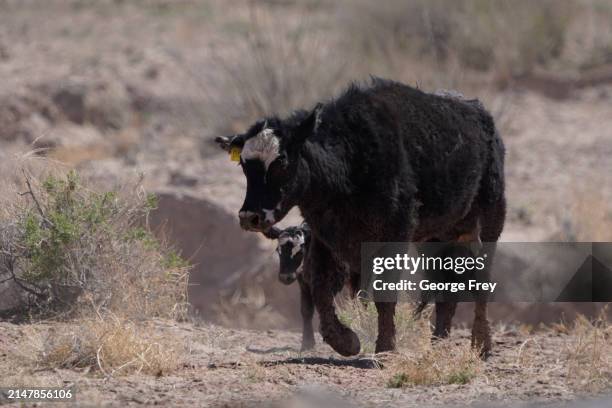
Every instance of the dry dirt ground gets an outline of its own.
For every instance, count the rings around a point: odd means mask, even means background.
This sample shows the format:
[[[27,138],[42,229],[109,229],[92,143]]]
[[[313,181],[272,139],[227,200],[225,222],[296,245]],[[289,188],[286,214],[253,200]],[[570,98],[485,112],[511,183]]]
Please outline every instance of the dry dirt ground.
[[[233,407],[242,406],[293,406],[297,407],[320,406],[401,406],[405,407],[482,405],[487,406],[509,406],[524,402],[561,406],[582,396],[570,382],[571,375],[558,360],[575,338],[552,330],[531,335],[518,329],[499,327],[494,336],[495,352],[470,384],[411,386],[399,389],[386,386],[392,374],[391,366],[395,355],[380,357],[375,361],[370,354],[347,359],[340,358],[317,337],[316,350],[306,353],[299,353],[300,333],[273,330],[265,331],[234,330],[220,327],[158,321],[154,324],[156,333],[172,336],[176,344],[185,350],[178,369],[162,377],[135,375],[105,378],[97,372],[85,373],[81,370],[45,369],[28,364],[23,354],[29,341],[22,327],[0,322],[0,386],[35,385],[77,388],[77,402],[83,406],[134,406],[138,405],[215,406]],[[469,343],[469,331],[457,329],[452,336],[451,343],[464,344]],[[44,331],[52,326],[44,324],[38,328]]]

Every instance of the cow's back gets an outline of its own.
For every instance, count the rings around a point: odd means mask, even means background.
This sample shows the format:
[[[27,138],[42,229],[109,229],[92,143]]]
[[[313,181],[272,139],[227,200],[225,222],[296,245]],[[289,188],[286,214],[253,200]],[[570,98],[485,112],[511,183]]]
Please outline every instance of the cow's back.
[[[345,156],[342,163],[350,168],[347,172],[352,188],[353,208],[366,208],[372,217],[383,216],[403,207],[402,201],[411,200],[417,202],[419,223],[437,225],[444,223],[451,224],[466,214],[481,191],[481,181],[495,167],[503,184],[503,146],[495,130],[492,119],[480,104],[451,97],[428,94],[414,88],[390,81],[374,80],[370,88],[351,87],[339,98],[327,104],[322,114],[318,143],[329,146],[342,145]]]

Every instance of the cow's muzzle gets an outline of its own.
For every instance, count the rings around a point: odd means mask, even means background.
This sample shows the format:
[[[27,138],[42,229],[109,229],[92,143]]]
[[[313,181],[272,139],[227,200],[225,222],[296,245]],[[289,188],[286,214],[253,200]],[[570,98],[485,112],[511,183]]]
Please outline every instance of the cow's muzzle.
[[[265,219],[264,215],[257,212],[245,211],[240,211],[239,216],[240,225],[242,229],[249,231],[256,231],[261,232],[266,230],[271,226]]]
[[[292,273],[279,273],[279,281],[284,284],[288,285],[292,283],[296,280],[297,276],[298,275],[294,272]]]

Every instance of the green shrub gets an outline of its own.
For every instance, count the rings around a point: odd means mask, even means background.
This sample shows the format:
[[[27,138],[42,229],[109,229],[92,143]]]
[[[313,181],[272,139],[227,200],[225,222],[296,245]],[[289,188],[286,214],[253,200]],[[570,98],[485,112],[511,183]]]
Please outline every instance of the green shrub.
[[[62,176],[47,176],[41,183],[26,175],[26,204],[14,206],[10,215],[14,223],[0,223],[0,249],[4,255],[1,260],[0,279],[12,278],[23,291],[28,305],[45,310],[76,310],[75,306],[85,303],[98,309],[104,308],[119,312],[123,315],[142,314],[149,316],[184,315],[189,265],[175,250],[157,239],[146,224],[149,213],[157,207],[157,197],[141,193],[138,185],[128,193],[117,191],[98,192],[85,187],[76,172],[72,171]]]

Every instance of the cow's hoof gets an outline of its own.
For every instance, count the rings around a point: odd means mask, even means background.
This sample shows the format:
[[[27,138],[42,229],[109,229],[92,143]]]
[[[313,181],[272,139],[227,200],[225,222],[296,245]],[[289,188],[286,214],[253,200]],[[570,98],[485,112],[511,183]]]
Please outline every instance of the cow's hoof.
[[[490,337],[486,337],[485,339],[481,339],[473,338],[472,341],[472,348],[478,352],[481,359],[486,360],[491,356],[492,352],[492,343]]]
[[[342,336],[326,339],[326,342],[338,353],[345,357],[357,355],[360,351],[361,348],[359,339],[357,335],[351,330],[347,330]]]
[[[375,353],[381,353],[393,351],[395,350],[395,347],[392,341],[377,341],[375,351]]]
[[[301,352],[308,351],[313,349],[315,345],[315,343],[314,339],[309,340],[305,339],[302,342],[301,348],[300,350]]]

